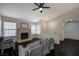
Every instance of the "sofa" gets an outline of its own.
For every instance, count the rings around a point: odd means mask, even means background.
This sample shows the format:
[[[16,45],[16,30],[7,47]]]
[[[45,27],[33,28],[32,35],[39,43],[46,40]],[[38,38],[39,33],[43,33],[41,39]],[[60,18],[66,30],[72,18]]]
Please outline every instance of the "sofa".
[[[19,56],[44,56],[50,52],[50,50],[54,49],[54,39],[52,38],[48,39],[43,39],[45,40],[42,39],[32,43],[28,45],[24,48],[21,46],[19,46]]]

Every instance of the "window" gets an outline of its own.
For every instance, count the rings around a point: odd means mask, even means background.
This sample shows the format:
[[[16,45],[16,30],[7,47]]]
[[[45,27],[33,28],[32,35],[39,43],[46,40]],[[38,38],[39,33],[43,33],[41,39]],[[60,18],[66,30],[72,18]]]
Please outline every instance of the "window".
[[[3,31],[4,37],[12,36],[16,36],[16,23],[8,22],[3,22]]]
[[[36,24],[32,24],[31,27],[31,32],[32,34],[36,34],[36,30],[37,32],[36,28]]]
[[[40,24],[32,24],[31,27],[31,33],[34,34],[40,34],[41,30],[41,28]]]

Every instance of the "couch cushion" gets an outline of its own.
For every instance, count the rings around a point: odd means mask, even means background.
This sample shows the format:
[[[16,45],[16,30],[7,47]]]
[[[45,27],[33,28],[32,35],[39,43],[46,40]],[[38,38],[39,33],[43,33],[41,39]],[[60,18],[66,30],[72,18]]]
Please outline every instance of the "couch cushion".
[[[40,45],[40,41],[36,41],[32,43],[26,46],[32,47],[36,47],[34,46]]]

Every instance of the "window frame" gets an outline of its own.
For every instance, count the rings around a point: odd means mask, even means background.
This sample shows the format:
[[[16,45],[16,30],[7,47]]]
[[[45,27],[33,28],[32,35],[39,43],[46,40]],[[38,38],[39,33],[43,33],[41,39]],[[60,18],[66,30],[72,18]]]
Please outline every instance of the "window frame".
[[[13,37],[16,36],[17,27],[16,29],[6,29],[4,28],[5,25],[4,25],[4,22],[8,22],[9,23],[8,21],[3,21],[3,26],[2,27],[3,30],[2,31],[3,32],[3,37]],[[12,35],[5,35],[5,33],[4,32],[5,30],[15,30],[15,35],[12,36]],[[14,22],[10,22],[10,23],[14,23]],[[16,23],[15,23],[16,24]],[[10,32],[9,33],[10,33]]]
[[[41,32],[41,25],[40,24],[31,24],[31,34],[40,34]],[[36,29],[32,29],[32,26],[35,25],[36,27]],[[38,32],[39,29],[38,25],[40,25],[40,31]],[[35,33],[32,32],[32,30],[35,30]]]

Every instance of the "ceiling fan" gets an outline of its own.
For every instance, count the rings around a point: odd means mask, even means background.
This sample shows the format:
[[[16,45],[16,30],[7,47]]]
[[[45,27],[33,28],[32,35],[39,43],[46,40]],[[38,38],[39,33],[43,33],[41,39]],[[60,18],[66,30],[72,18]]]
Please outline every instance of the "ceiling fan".
[[[43,5],[46,3],[34,3],[37,7],[38,8],[33,9],[33,11],[38,10],[42,13],[43,9],[47,9],[51,8]]]

